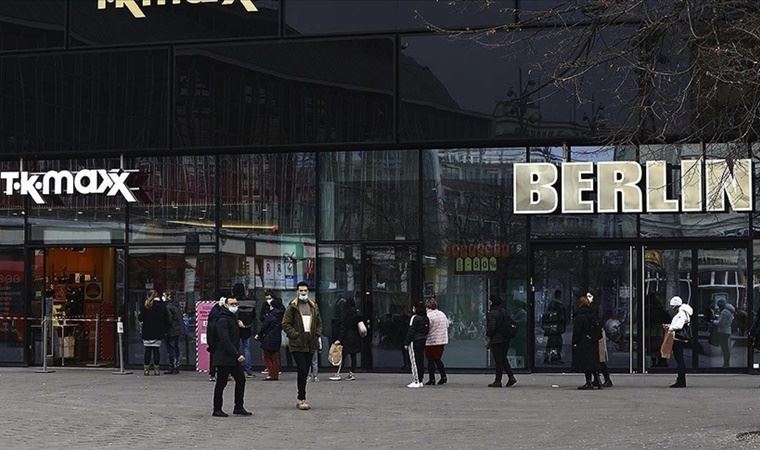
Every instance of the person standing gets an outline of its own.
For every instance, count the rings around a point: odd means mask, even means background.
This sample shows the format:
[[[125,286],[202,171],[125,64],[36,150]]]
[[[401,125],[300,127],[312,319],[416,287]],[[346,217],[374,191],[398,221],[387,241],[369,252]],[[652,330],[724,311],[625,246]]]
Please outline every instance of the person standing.
[[[216,369],[213,363],[213,358],[215,335],[215,328],[214,326],[223,308],[225,308],[227,299],[226,297],[221,297],[215,305],[214,305],[209,313],[207,321],[207,339],[208,345],[207,349],[210,354],[211,352],[209,366],[209,382],[216,382]]]
[[[357,355],[361,352],[362,342],[362,338],[359,333],[358,324],[362,321],[354,299],[350,298],[344,301],[342,308],[342,317],[337,325],[336,343],[343,346],[343,357],[344,365],[350,360],[350,368],[346,380],[350,381],[354,381],[357,364]],[[340,382],[340,376],[338,372],[333,378]]]
[[[719,309],[719,317],[711,323],[715,328],[715,334],[717,341],[721,348],[723,359],[723,367],[726,368],[730,367],[731,350],[730,349],[730,340],[731,330],[735,315],[735,307],[729,303],[728,304],[724,298],[717,301],[717,305]]]
[[[245,359],[243,366],[246,377],[251,378],[254,376],[252,367],[251,346],[252,329],[255,322],[255,299],[247,297],[245,286],[241,283],[236,283],[233,287],[233,295],[237,300],[239,304],[239,310],[238,317],[242,326],[240,331],[241,349]]]
[[[544,364],[562,364],[563,335],[566,330],[567,313],[562,298],[561,290],[555,290],[553,298],[547,306],[542,318],[542,327],[544,334],[547,338],[544,356]]]
[[[684,356],[684,349],[690,344],[692,337],[691,338],[690,318],[693,313],[693,309],[688,304],[684,304],[682,300],[679,296],[675,296],[670,299],[669,304],[671,309],[675,314],[670,323],[663,325],[667,332],[674,332],[673,355],[677,365],[677,378],[675,383],[670,386],[672,388],[686,388],[686,378]]]
[[[297,284],[297,297],[290,302],[284,314],[282,325],[289,341],[289,348],[297,367],[297,409],[302,410],[309,410],[310,406],[306,400],[306,383],[313,353],[317,351],[322,332],[322,322],[317,304],[309,298],[309,290],[307,282],[301,281]]]
[[[441,376],[437,384],[442,385],[447,383],[447,377],[442,359],[445,347],[448,343],[448,333],[449,321],[446,315],[438,309],[438,305],[435,297],[431,297],[426,301],[427,315],[429,322],[429,332],[426,340],[425,355],[428,361],[428,365],[429,379],[426,385],[436,385],[435,375],[436,367]]]
[[[280,348],[282,344],[282,321],[285,309],[280,299],[276,298],[271,301],[271,308],[265,318],[260,331],[256,338],[261,344],[262,351],[265,367],[268,375],[263,381],[278,381],[280,372]]]
[[[266,288],[264,296],[265,301],[262,304],[259,313],[260,326],[263,326],[263,324],[267,315],[272,308],[272,302],[275,298],[272,290]],[[260,373],[268,375],[269,371],[266,369],[266,361],[264,360],[265,369]],[[265,357],[262,353],[262,361]],[[281,298],[280,303],[282,304]]]
[[[179,339],[184,330],[183,315],[182,309],[175,297],[174,292],[167,292],[163,297],[168,316],[169,324],[167,332],[166,345],[169,358],[169,369],[163,373],[167,374],[179,374],[180,358]]]
[[[214,352],[212,354],[213,361],[217,374],[213,397],[213,417],[229,417],[222,409],[223,403],[223,392],[228,382],[228,378],[231,374],[235,381],[234,404],[233,414],[237,415],[248,416],[252,414],[244,409],[245,376],[241,365],[245,360],[240,348],[240,329],[237,316],[239,305],[237,298],[232,297],[227,299],[219,314],[215,324]]]
[[[413,308],[413,314],[410,320],[405,341],[405,347],[408,351],[412,370],[412,382],[406,386],[409,388],[422,388],[423,384],[421,381],[424,374],[424,355],[425,345],[429,331],[430,323],[426,313],[424,302],[416,302]]]
[[[508,359],[508,352],[511,339],[511,333],[510,328],[513,323],[505,304],[501,298],[495,295],[490,298],[490,308],[486,318],[486,335],[489,347],[493,355],[495,366],[495,381],[487,386],[490,387],[502,387],[502,375],[506,372],[508,379],[505,387],[511,387],[517,382]]]
[[[598,342],[599,362],[600,372],[604,380],[602,387],[606,388],[613,387],[607,362],[609,358],[607,346],[607,337],[603,323],[602,308],[600,302],[594,302],[594,298],[591,293],[587,293],[586,295],[594,310],[594,319],[598,322],[594,325],[600,330],[600,338]]]
[[[169,328],[169,319],[166,309],[155,290],[150,290],[145,300],[142,304],[138,319],[142,324],[142,336],[144,348],[144,375],[160,375],[160,348],[162,339],[166,336],[167,329]]]
[[[572,366],[574,371],[581,372],[585,374],[585,384],[577,388],[581,390],[589,390],[594,388],[603,389],[599,377],[599,341],[601,337],[601,330],[594,311],[591,307],[591,300],[588,295],[583,295],[578,298],[573,325],[572,346]]]

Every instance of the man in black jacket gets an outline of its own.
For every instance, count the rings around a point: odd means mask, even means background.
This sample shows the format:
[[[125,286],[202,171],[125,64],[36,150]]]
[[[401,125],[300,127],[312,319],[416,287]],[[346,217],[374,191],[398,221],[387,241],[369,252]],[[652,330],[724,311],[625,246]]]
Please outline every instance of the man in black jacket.
[[[238,302],[236,298],[228,298],[221,310],[215,324],[215,333],[214,350],[212,354],[213,363],[216,368],[217,374],[213,399],[213,416],[220,417],[229,417],[222,411],[223,397],[223,392],[227,384],[228,376],[232,375],[235,381],[235,405],[233,414],[247,416],[252,414],[244,409],[245,376],[241,365],[246,360],[240,350],[240,334],[237,316]]]
[[[497,296],[491,296],[491,307],[487,315],[487,323],[486,334],[489,346],[492,352],[496,368],[495,381],[487,386],[492,387],[502,387],[502,374],[506,371],[508,378],[507,387],[514,385],[517,381],[514,376],[507,357],[510,341],[509,327],[512,321],[502,299]]]

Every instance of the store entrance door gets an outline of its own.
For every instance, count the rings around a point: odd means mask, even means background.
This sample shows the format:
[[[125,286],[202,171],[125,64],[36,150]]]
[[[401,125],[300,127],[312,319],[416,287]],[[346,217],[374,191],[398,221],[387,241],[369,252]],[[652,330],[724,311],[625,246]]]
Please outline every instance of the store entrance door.
[[[42,318],[46,316],[51,317],[51,328],[48,333],[48,364],[63,366],[112,366],[116,358],[116,322],[118,305],[123,304],[119,297],[123,295],[123,250],[110,247],[55,247],[33,250],[32,265],[32,316]],[[32,332],[32,345],[28,359],[32,365],[41,365],[43,361],[42,327],[35,327]]]

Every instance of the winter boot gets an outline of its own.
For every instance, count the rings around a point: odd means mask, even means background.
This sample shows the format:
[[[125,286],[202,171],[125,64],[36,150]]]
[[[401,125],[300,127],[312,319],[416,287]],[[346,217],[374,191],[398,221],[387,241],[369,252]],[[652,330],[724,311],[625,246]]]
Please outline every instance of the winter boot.
[[[144,365],[144,376],[149,376],[151,371],[151,366],[149,365]]]

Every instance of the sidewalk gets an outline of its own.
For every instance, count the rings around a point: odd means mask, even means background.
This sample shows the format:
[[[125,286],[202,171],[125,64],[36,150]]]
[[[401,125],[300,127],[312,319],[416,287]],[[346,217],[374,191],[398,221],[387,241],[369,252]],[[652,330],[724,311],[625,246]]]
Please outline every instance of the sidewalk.
[[[5,448],[40,448],[54,446],[62,448],[236,448],[244,449],[391,448],[482,449],[505,448],[537,449],[598,448],[759,448],[760,440],[744,441],[736,438],[739,433],[760,431],[760,377],[745,375],[689,375],[687,389],[668,389],[674,375],[615,375],[615,387],[601,391],[576,391],[583,375],[519,375],[515,388],[486,388],[490,375],[451,375],[447,385],[414,390],[405,388],[409,375],[359,374],[357,381],[329,382],[324,372],[319,383],[308,384],[308,397],[314,409],[307,412],[295,410],[295,373],[284,373],[280,382],[261,382],[261,374],[246,384],[246,407],[255,414],[248,418],[231,416],[225,419],[210,417],[212,388],[205,374],[184,372],[176,376],[145,377],[140,373],[124,376],[113,376],[108,369],[68,369],[49,374],[35,374],[32,369],[0,369],[0,399],[2,406],[0,441]],[[225,411],[232,412],[232,382],[226,390]]]

